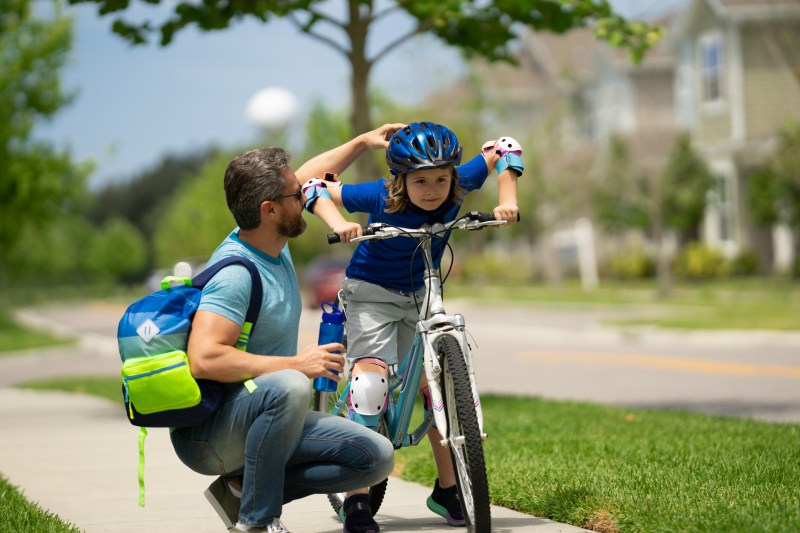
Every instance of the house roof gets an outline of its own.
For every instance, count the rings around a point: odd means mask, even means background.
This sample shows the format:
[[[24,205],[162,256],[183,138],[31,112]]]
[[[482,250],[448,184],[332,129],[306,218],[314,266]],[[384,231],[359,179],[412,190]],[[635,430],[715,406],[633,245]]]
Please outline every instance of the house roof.
[[[800,18],[800,2],[796,0],[690,0],[686,6],[680,11],[669,32],[672,36],[671,42],[676,42],[684,34],[690,30],[701,6],[705,3],[718,18],[738,23],[772,20],[783,20],[789,18]]]

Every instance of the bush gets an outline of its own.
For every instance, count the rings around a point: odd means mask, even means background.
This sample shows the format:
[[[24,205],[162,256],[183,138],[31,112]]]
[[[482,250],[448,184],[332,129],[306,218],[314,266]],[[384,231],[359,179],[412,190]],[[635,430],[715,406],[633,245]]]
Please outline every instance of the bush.
[[[674,270],[677,276],[690,280],[711,279],[725,277],[729,276],[732,272],[732,265],[730,261],[725,258],[721,251],[704,243],[695,242],[687,245],[680,253],[676,259],[674,266]]]
[[[751,276],[757,273],[759,269],[759,258],[757,254],[751,250],[742,250],[733,261],[732,266],[732,271],[735,276]]]
[[[655,270],[655,261],[642,248],[636,247],[620,253],[610,256],[604,264],[604,270],[607,276],[615,279],[628,280],[648,278],[654,276]]]

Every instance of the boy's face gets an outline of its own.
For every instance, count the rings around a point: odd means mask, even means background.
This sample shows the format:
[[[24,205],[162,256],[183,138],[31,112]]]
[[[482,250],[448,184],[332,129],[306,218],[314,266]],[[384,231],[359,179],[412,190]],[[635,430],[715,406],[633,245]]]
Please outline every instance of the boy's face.
[[[444,167],[419,170],[408,173],[405,177],[407,194],[410,202],[420,208],[431,211],[435,210],[443,204],[448,198],[451,190],[452,174],[452,167]]]

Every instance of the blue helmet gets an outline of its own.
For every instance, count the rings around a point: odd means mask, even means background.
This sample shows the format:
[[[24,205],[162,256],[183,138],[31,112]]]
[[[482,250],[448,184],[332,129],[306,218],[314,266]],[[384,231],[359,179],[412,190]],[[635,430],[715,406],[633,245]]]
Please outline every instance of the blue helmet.
[[[394,133],[389,141],[389,145],[386,151],[386,162],[392,174],[401,174],[423,169],[457,165],[461,162],[462,149],[455,134],[444,126],[430,122],[418,122],[410,124]]]

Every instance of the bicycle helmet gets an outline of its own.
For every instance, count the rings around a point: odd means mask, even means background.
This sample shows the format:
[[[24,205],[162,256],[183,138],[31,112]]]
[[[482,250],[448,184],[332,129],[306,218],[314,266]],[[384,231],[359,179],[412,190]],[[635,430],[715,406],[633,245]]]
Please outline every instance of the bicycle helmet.
[[[389,141],[389,145],[386,151],[386,162],[392,174],[401,174],[423,169],[457,165],[461,162],[462,149],[455,134],[444,126],[430,122],[418,122],[410,124],[394,133]]]

